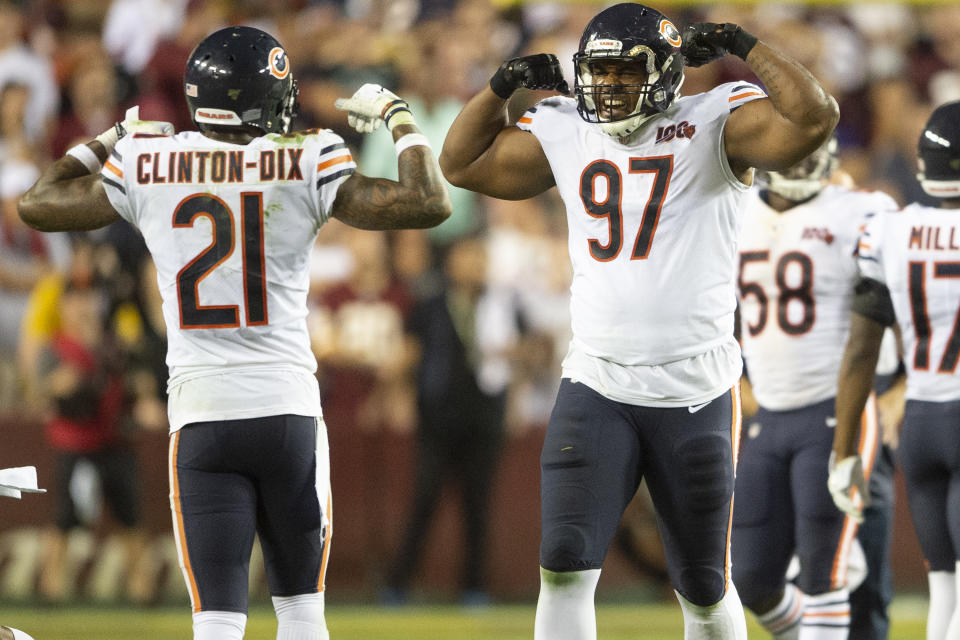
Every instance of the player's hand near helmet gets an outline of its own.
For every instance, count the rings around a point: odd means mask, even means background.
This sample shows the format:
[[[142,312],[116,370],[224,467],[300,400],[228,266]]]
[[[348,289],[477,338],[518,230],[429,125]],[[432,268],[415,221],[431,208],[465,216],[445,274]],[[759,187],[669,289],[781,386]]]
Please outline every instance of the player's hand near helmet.
[[[503,99],[508,99],[517,88],[524,88],[534,90],[554,90],[564,94],[569,94],[569,87],[563,76],[559,62],[555,55],[542,53],[510,59],[504,62],[490,80],[490,88],[498,96]]]
[[[688,67],[698,67],[720,58],[730,53],[744,59],[759,39],[732,23],[719,23],[702,22],[689,25],[683,32],[681,49]]]
[[[335,102],[335,108],[348,112],[348,124],[360,133],[369,133],[376,130],[385,121],[390,132],[399,124],[415,124],[414,119],[406,102],[394,93],[378,84],[367,83],[363,85],[349,98],[338,98]]]
[[[155,135],[173,135],[175,132],[172,123],[161,121],[141,120],[139,116],[139,105],[135,105],[127,110],[123,121],[115,123],[112,127],[95,138],[102,144],[108,153],[112,151],[118,140],[127,134],[144,133]]]
[[[828,488],[836,506],[859,523],[863,523],[863,508],[869,503],[869,495],[866,480],[864,476],[862,458],[858,455],[847,456],[837,462],[835,452],[831,452],[828,468]]]

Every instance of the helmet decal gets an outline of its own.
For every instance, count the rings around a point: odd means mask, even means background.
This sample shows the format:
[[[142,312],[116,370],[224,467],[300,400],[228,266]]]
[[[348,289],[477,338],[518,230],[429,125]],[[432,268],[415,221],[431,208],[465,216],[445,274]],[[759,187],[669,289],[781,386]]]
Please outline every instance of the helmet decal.
[[[270,67],[270,74],[279,79],[283,79],[289,75],[290,69],[288,59],[285,51],[280,47],[274,47],[270,52],[268,56]]]
[[[670,45],[677,47],[681,46],[682,40],[679,30],[675,26],[670,20],[664,18],[660,20],[658,28],[659,33],[663,36]]]

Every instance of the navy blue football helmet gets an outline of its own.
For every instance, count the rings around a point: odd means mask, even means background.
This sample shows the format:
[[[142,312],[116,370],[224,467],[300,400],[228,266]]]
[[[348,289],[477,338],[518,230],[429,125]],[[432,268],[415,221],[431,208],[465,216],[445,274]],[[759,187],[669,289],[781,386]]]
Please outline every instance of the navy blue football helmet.
[[[617,137],[629,136],[647,119],[668,109],[677,97],[684,78],[681,34],[671,21],[658,11],[640,4],[620,3],[603,10],[592,19],[583,32],[578,51],[573,58],[575,69],[575,90],[580,115],[587,121],[600,124],[605,133]],[[630,69],[629,77],[639,78],[638,82],[611,84],[595,81],[596,70],[603,64],[618,64],[620,69]]]
[[[265,133],[286,133],[296,112],[298,91],[286,52],[274,37],[258,29],[245,26],[234,26],[219,30],[205,38],[190,55],[185,72],[185,92],[192,119],[196,124],[217,127],[239,127],[250,125]]]
[[[917,177],[926,193],[931,196],[939,198],[960,198],[960,100],[944,104],[934,110],[921,135],[918,145],[919,172]]]

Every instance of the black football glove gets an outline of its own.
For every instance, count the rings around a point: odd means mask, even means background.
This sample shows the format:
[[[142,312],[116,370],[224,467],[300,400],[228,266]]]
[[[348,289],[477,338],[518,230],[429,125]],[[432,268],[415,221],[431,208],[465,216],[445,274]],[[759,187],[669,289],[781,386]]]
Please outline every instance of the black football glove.
[[[687,66],[698,67],[731,53],[744,59],[757,42],[759,40],[734,23],[716,23],[705,22],[691,24],[684,30],[681,51],[685,58]]]
[[[490,88],[498,97],[507,100],[517,88],[524,88],[534,90],[555,90],[564,94],[569,94],[569,88],[563,77],[559,62],[554,54],[535,54],[505,61],[490,80]]]

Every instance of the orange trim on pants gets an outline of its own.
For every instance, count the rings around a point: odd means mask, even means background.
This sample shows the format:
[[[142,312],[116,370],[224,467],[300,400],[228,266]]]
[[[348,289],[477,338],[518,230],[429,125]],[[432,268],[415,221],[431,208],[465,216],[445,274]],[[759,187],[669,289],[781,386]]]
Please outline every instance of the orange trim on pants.
[[[176,466],[180,431],[172,433],[170,439],[168,464],[170,491],[170,500],[174,534],[183,575],[188,588],[193,613],[199,613],[202,609],[198,588],[189,557],[180,499],[179,482]]]

